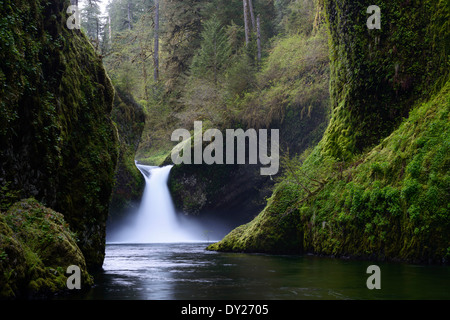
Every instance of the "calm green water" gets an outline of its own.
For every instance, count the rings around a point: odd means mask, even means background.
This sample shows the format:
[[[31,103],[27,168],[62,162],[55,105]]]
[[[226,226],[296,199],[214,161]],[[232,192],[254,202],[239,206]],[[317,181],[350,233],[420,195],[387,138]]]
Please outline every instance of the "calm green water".
[[[236,299],[279,300],[302,299],[450,299],[450,268],[441,266],[420,266],[416,265],[354,261],[308,256],[280,256],[249,254],[236,254],[211,252],[204,250],[206,243],[179,243],[175,244],[107,244],[103,273],[96,275],[96,286],[83,298],[90,299],[148,299],[155,300]],[[370,275],[366,274],[367,266],[377,264],[381,269],[381,290],[369,290],[366,286],[366,280]]]

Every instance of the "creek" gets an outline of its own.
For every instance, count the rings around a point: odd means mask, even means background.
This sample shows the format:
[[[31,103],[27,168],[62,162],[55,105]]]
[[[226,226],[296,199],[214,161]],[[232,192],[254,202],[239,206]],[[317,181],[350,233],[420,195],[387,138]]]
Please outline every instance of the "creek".
[[[287,300],[298,299],[450,299],[450,268],[443,266],[428,266],[399,263],[377,263],[373,262],[337,259],[307,255],[298,255],[294,256],[213,252],[204,250],[210,242],[200,238],[202,227],[179,218],[174,208],[167,185],[167,181],[171,167],[161,168],[138,165],[147,182],[141,205],[133,219],[118,232],[109,236],[103,270],[95,276],[96,285],[85,295],[84,299],[182,300],[209,299]],[[381,272],[381,289],[368,290],[366,283],[368,278],[367,267],[374,264],[379,265]]]
[[[381,290],[369,290],[366,285],[367,278],[371,275],[366,274],[367,267],[375,262],[346,260],[303,255],[295,256],[281,256],[257,254],[226,253],[206,251],[204,242],[190,243],[117,244],[108,244],[106,248],[106,257],[102,272],[95,275],[96,285],[84,298],[89,299],[178,300],[243,300],[342,299],[450,299],[449,283],[450,268],[441,266],[426,266],[397,263],[377,263],[381,270]]]

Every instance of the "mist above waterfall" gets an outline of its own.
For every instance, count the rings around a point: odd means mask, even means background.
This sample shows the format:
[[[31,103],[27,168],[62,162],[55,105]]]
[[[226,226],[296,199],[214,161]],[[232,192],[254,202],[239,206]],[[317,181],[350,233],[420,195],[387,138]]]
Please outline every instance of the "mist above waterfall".
[[[177,215],[167,184],[170,171],[173,166],[157,167],[135,164],[144,176],[146,183],[140,206],[128,221],[124,222],[117,230],[108,235],[108,242],[123,243],[151,243],[174,242],[205,241],[209,240],[203,227],[198,224],[183,218]]]

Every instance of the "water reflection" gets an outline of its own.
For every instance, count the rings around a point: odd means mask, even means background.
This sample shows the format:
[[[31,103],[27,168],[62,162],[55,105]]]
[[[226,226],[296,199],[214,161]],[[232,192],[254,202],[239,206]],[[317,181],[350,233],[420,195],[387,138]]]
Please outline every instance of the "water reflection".
[[[269,255],[221,253],[205,251],[206,244],[202,243],[166,244],[107,245],[104,271],[96,276],[96,285],[84,298],[89,299],[148,299],[152,300],[195,299],[247,299],[251,300],[276,299],[282,300],[297,299],[450,299],[449,284],[450,268],[439,266],[417,266],[404,264],[378,263],[382,271],[381,290],[369,290],[366,286],[367,275],[365,270],[373,262],[343,260],[308,256],[273,256]]]

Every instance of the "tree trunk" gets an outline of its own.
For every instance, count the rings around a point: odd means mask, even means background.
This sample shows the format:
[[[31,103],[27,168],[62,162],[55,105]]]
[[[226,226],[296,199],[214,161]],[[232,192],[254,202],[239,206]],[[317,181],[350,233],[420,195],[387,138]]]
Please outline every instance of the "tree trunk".
[[[154,38],[155,36],[154,43],[154,82],[158,81],[159,77],[159,0],[155,0],[155,19]]]
[[[108,15],[109,35],[109,43],[111,47],[112,36],[112,32],[111,19],[110,15]]]
[[[96,51],[98,51],[99,45],[100,44],[99,37],[100,30],[99,29],[99,19],[97,16],[96,21],[96,41],[95,39],[96,43]]]
[[[147,102],[149,98],[149,97],[147,85],[148,79],[146,64],[145,53],[141,46],[141,56],[143,68],[144,87],[144,98]]]
[[[129,30],[133,29],[132,28],[132,19],[131,4],[130,0],[128,2],[127,8],[128,14],[128,22]]]
[[[258,59],[258,63],[260,63],[261,59],[261,41],[260,24],[260,15],[258,15],[257,18],[257,48],[258,52],[257,55]]]
[[[255,17],[253,7],[252,0],[248,0],[249,7],[251,20],[252,26],[252,31],[255,32],[257,27],[255,23]]]
[[[244,14],[244,22],[245,34],[245,38],[246,46],[248,46],[249,42],[249,31],[248,14],[248,5],[247,0],[243,0]]]

